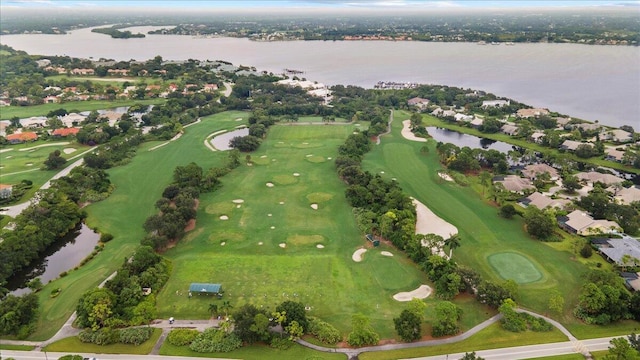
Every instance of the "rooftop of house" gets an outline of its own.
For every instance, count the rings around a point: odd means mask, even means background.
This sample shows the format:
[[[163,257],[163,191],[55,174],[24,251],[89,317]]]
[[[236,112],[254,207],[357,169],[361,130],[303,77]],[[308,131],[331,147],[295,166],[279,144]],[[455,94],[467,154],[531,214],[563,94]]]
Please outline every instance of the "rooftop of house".
[[[614,197],[619,203],[627,205],[631,204],[633,202],[640,202],[640,186],[632,186],[628,188],[624,188],[618,191]]]
[[[558,178],[559,176],[558,171],[554,168],[546,164],[540,163],[526,165],[522,173],[525,176],[530,179],[535,179],[538,174],[547,173],[549,174],[551,179]]]
[[[506,190],[513,192],[522,192],[529,189],[535,189],[535,186],[532,185],[530,179],[522,178],[516,175],[507,175],[494,181],[502,183]]]
[[[599,247],[600,251],[605,254],[613,261],[621,265],[625,265],[624,259],[625,255],[640,261],[640,243],[636,240],[632,238],[628,237],[624,237],[621,239],[608,239],[607,242],[610,246],[603,246]]]
[[[600,182],[606,185],[610,185],[618,183],[621,183],[625,180],[614,175],[609,174],[605,174],[593,171],[588,172],[581,172],[575,175],[580,180],[586,181],[594,183]]]

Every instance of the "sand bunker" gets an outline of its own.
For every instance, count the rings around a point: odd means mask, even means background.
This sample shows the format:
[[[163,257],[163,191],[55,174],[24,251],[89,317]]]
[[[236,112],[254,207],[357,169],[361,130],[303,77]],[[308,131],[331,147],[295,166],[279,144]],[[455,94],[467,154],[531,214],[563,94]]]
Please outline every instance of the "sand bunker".
[[[443,179],[447,181],[454,181],[454,179],[446,173],[438,172],[438,176]]]
[[[228,220],[229,218],[228,216],[224,215],[223,215],[219,217],[221,221],[222,220]]]
[[[314,154],[310,154],[306,155],[306,157],[312,157],[313,155]]]
[[[220,244],[221,246],[225,246],[226,244],[226,242],[221,242]]]
[[[240,204],[244,203],[244,200],[242,199],[236,199],[232,201],[232,202],[236,204]]]
[[[269,217],[272,217],[272,214],[270,213],[266,215]]]
[[[416,234],[435,234],[441,236],[444,240],[458,233],[458,229],[456,227],[440,218],[436,215],[422,203],[413,198],[413,202],[416,207],[417,216],[416,227]]]
[[[241,206],[242,205],[238,204],[237,203],[236,208],[241,208]]]
[[[275,226],[271,226],[270,229],[273,229],[271,230],[275,229]]]
[[[65,154],[70,154],[76,151],[76,149],[74,148],[67,148],[63,149],[63,151]]]
[[[352,258],[352,260],[356,262],[361,262],[363,258],[363,254],[367,251],[367,249],[361,248],[362,249],[358,249],[353,253]]]
[[[410,129],[410,125],[411,121],[409,120],[405,120],[401,123],[403,124],[403,128],[401,132],[402,136],[406,139],[413,141],[421,142],[425,142],[428,140],[425,138],[418,137],[413,134]]]
[[[259,246],[263,245],[263,242],[259,242],[258,244]]]
[[[293,176],[297,177],[301,175],[298,173],[293,173]]]
[[[8,155],[10,156],[6,156],[6,159],[10,159],[14,156]]]
[[[321,244],[317,244],[316,247],[319,249],[323,249],[324,247],[325,246]]]
[[[241,118],[236,118],[235,121],[241,121],[244,119],[240,117]]]
[[[279,203],[280,205],[284,205],[285,204],[284,201],[280,201]]]
[[[26,163],[25,166],[33,166],[33,163]]]
[[[312,209],[317,210],[318,208],[318,204],[312,204],[310,205]]]
[[[396,301],[405,302],[411,301],[414,298],[422,299],[426,298],[431,294],[432,290],[428,285],[422,285],[415,290],[408,292],[401,292],[394,295],[393,297]]]
[[[265,184],[267,185],[265,186],[272,188],[270,187],[274,187],[274,184],[269,182]]]
[[[381,254],[381,255],[391,257],[395,256],[390,252],[386,251],[382,251]]]
[[[261,156],[259,157],[261,158],[267,158],[267,155],[263,155]]]
[[[284,248],[286,248],[286,243],[281,243],[280,242],[279,247]]]
[[[332,160],[332,157],[329,157],[326,159],[331,160]]]

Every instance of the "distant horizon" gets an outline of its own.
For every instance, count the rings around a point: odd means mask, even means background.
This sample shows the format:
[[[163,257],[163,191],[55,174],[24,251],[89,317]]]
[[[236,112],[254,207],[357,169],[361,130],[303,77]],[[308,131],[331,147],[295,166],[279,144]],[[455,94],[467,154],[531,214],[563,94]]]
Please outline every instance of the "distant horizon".
[[[130,1],[118,0],[96,0],[92,1],[76,0],[4,0],[0,6],[4,10],[47,10],[58,9],[92,11],[111,11],[143,9],[156,12],[166,10],[187,12],[191,10],[205,11],[209,10],[228,11],[241,10],[247,12],[258,10],[273,10],[290,12],[319,10],[324,11],[339,10],[352,12],[356,11],[375,12],[387,11],[454,10],[510,10],[527,9],[550,10],[590,9],[620,8],[624,9],[637,8],[640,13],[640,0],[560,0],[556,1],[542,0],[512,1],[488,0],[447,0],[443,1],[431,0],[348,0],[344,1],[332,0],[246,0],[232,1],[228,0],[210,1],[187,0],[181,1],[137,0]]]

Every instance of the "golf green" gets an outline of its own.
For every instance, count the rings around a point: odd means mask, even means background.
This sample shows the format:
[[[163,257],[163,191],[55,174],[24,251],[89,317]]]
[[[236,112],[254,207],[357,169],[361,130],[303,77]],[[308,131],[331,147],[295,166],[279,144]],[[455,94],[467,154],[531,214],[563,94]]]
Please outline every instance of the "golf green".
[[[535,282],[542,278],[542,274],[533,263],[523,256],[519,254],[511,252],[494,253],[487,258],[490,264],[499,275],[506,280],[513,280],[519,284],[525,284]]]

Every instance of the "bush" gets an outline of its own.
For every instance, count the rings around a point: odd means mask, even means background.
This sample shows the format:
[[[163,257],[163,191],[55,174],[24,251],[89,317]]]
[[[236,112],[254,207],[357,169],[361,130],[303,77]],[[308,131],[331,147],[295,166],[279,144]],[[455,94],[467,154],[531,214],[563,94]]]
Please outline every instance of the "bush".
[[[60,357],[59,360],[83,360],[83,357],[80,355],[67,355]]]
[[[138,327],[136,328],[131,328],[123,329],[119,330],[119,342],[123,344],[128,344],[139,345],[143,343],[149,339],[153,333],[153,328],[147,327]]]
[[[110,241],[115,237],[112,234],[108,233],[102,233],[100,237],[100,242],[105,243]]]
[[[277,337],[273,337],[270,343],[270,347],[280,350],[286,350],[290,348],[293,344],[293,340],[292,342],[287,336],[287,338],[283,338],[279,337],[275,336]]]
[[[198,330],[190,329],[174,329],[168,334],[167,341],[171,344],[175,346],[186,346],[191,344],[196,338],[200,333]]]
[[[229,352],[239,348],[242,346],[242,342],[238,336],[233,333],[229,334],[221,330],[210,328],[199,334],[194,340],[189,347],[193,351],[202,353],[213,352]]]
[[[115,343],[119,341],[119,335],[118,331],[108,328],[103,328],[96,331],[86,330],[82,331],[78,336],[78,337],[81,342],[97,344],[98,345],[107,345]]]
[[[314,335],[317,339],[326,344],[334,345],[342,340],[342,335],[335,327],[330,324],[316,318],[311,320],[309,327],[309,332]]]
[[[592,256],[593,252],[593,250],[590,244],[587,243],[582,247],[580,251],[580,255],[584,258],[589,258]]]

